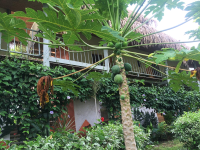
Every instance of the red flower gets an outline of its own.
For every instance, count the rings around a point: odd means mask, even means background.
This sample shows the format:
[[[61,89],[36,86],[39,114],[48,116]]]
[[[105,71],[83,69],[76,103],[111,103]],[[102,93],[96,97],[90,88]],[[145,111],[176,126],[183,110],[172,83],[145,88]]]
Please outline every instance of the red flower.
[[[104,117],[101,117],[101,121],[104,122]]]
[[[140,128],[140,123],[139,126]]]
[[[17,135],[17,133],[14,133],[14,135]]]

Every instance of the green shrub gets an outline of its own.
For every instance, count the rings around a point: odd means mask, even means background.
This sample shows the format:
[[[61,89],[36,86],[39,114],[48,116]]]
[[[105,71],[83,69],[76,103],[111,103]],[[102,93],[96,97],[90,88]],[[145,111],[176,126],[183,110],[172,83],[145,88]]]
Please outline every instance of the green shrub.
[[[196,111],[198,112],[186,112],[174,122],[174,129],[172,131],[178,139],[182,142],[183,142],[184,146],[188,148],[190,150],[195,150],[200,149],[200,111]]]
[[[44,138],[40,136],[37,137],[36,140],[32,141],[26,141],[25,140],[24,145],[12,145],[9,150],[16,150],[24,148],[25,149],[38,149],[49,150],[47,149],[60,150],[62,149],[67,150],[114,150],[125,149],[123,134],[123,128],[121,124],[119,123],[108,123],[108,125],[97,125],[89,129],[87,129],[87,133],[86,137],[81,137],[76,133],[73,134],[66,131],[52,133],[52,139],[51,136]],[[138,150],[142,150],[148,143],[149,145],[149,138],[150,134],[146,134],[142,129],[137,126],[134,125],[134,130],[136,142]]]
[[[151,135],[152,142],[153,141],[163,141],[168,140],[172,138],[172,134],[171,132],[172,126],[167,125],[165,121],[160,123],[159,123],[157,127],[158,128],[153,128]]]
[[[172,112],[167,112],[166,115],[163,115],[166,123],[169,125],[171,125],[174,120],[175,120],[175,115],[174,117]]]

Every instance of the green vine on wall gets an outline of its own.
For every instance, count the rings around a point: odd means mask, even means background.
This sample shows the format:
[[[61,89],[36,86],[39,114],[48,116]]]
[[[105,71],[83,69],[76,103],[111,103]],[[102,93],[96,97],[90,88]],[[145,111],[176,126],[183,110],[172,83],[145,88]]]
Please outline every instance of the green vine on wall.
[[[39,97],[37,94],[37,83],[40,77],[48,75],[51,75],[52,77],[56,77],[68,74],[73,72],[76,70],[68,70],[65,68],[59,66],[54,68],[48,68],[36,63],[28,61],[24,61],[14,58],[12,60],[6,59],[0,62],[0,70],[1,68],[0,77],[0,98],[1,96],[0,105],[0,126],[5,125],[2,136],[6,135],[11,131],[18,128],[18,133],[24,136],[20,137],[29,138],[36,137],[37,134],[46,135],[46,130],[49,126],[47,120],[47,116],[50,115],[50,118],[54,118],[58,117],[62,113],[66,111],[66,106],[69,102],[68,96],[70,96],[72,100],[78,99],[82,101],[87,100],[90,95],[91,87],[85,78],[82,78],[74,83],[80,85],[80,88],[77,88],[77,93],[75,96],[73,91],[68,89],[65,92],[63,88],[58,86],[54,86],[54,93],[53,95],[49,93],[50,98],[50,102],[45,105],[44,109],[41,109],[39,102]],[[62,79],[68,81],[76,79],[80,74],[76,74],[69,77]],[[51,110],[55,113],[49,114]]]

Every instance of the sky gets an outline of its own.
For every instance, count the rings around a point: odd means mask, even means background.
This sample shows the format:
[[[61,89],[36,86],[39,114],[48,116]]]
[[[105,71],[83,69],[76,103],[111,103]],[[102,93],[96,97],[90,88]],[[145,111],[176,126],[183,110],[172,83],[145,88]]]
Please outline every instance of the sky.
[[[169,28],[179,24],[185,21],[185,16],[187,12],[179,9],[175,9],[169,10],[166,9],[164,14],[165,14],[163,18],[159,23],[159,20],[156,28],[157,30],[161,30]],[[189,39],[189,35],[185,35],[185,32],[191,30],[197,29],[198,28],[198,24],[193,21],[189,21],[191,22],[188,22],[183,25],[171,30],[167,31],[164,32],[172,37],[177,40],[184,41],[191,41],[194,39]],[[193,2],[197,0],[183,0],[181,1],[185,2],[185,7],[188,4]],[[197,47],[198,43],[187,43],[186,45],[190,46],[190,47],[194,46]],[[135,7],[131,6],[127,8],[133,11],[133,8]]]

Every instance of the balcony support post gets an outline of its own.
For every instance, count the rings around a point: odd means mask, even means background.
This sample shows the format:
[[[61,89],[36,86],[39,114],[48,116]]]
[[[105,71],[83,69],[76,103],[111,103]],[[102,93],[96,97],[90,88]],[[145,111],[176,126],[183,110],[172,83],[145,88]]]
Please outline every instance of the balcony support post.
[[[108,74],[109,70],[110,72],[109,62],[109,58],[105,60],[105,67],[108,69],[106,69]],[[102,50],[104,51],[104,58],[110,56],[108,54],[108,50],[104,49],[106,50]],[[104,46],[107,46],[107,44],[104,44]]]

